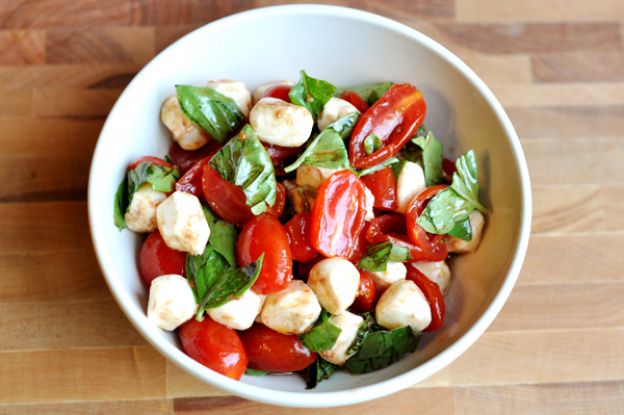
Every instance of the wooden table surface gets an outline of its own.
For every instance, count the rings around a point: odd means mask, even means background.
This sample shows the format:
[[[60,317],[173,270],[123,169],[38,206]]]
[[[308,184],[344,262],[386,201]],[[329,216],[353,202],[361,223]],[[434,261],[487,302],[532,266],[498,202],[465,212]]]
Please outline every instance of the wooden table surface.
[[[338,1],[392,17],[428,34],[464,59],[492,88],[509,113],[519,133],[531,173],[534,196],[533,233],[525,265],[509,301],[488,331],[455,363],[419,385],[389,397],[354,407],[297,413],[492,414],[624,414],[624,0],[400,0]],[[103,121],[123,87],[151,57],[181,35],[198,26],[230,13],[281,1],[53,0],[3,0],[0,4],[0,400],[0,414],[70,413],[161,414],[221,413],[288,414],[291,410],[252,403],[219,392],[174,368],[139,336],[122,314],[105,285],[93,253],[87,224],[86,192],[89,161]]]

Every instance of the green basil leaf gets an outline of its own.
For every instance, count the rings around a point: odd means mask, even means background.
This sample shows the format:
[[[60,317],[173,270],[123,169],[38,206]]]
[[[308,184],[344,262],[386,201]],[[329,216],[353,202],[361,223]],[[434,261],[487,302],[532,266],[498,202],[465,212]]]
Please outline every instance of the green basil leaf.
[[[236,266],[235,253],[235,245],[238,234],[234,225],[219,219],[211,212],[209,208],[204,206],[203,208],[210,230],[209,244],[215,249],[215,251],[222,255],[231,266]]]
[[[347,360],[344,367],[347,371],[356,374],[368,373],[388,366],[402,358],[407,353],[415,352],[421,336],[415,335],[410,327],[405,327],[389,331],[376,331],[369,334],[364,338],[357,353]]]
[[[360,349],[364,339],[373,331],[379,331],[384,329],[378,326],[373,316],[372,312],[367,312],[360,315],[364,320],[360,326],[356,335],[356,337],[348,349],[348,354],[352,355],[356,353]]]
[[[330,322],[329,317],[329,313],[324,310],[318,320],[310,331],[301,335],[300,339],[305,346],[312,352],[320,352],[328,350],[332,348],[337,340],[341,332],[341,329]]]
[[[446,234],[454,228],[456,224],[465,220],[474,209],[474,206],[468,201],[463,198],[451,187],[447,187],[431,199],[427,206],[419,217],[417,223],[430,233],[441,234]]]
[[[245,375],[258,377],[265,376],[270,374],[270,372],[264,370],[248,368],[245,371]]]
[[[115,195],[114,206],[114,224],[120,231],[126,227],[125,217],[125,213],[129,205],[127,191],[128,187],[127,176],[124,176],[124,178],[119,185]]]
[[[410,141],[422,149],[422,155],[425,179],[427,186],[443,183],[443,172],[442,168],[443,150],[441,143],[436,138],[430,130],[425,136],[418,136]]]
[[[245,119],[244,115],[240,110],[235,101],[211,88],[186,85],[176,85],[177,96],[181,108],[183,112],[189,119],[202,128],[213,138],[219,142],[222,143],[234,132],[241,126]]]
[[[346,146],[342,138],[337,132],[330,128],[327,128],[318,134],[299,157],[290,165],[284,168],[284,171],[288,173],[293,171],[304,164],[333,169],[346,169],[350,168]]]
[[[383,242],[366,246],[367,254],[359,261],[358,266],[360,269],[373,272],[384,271],[386,270],[388,262],[400,262],[412,259],[409,249],[394,244],[390,241],[385,241]]]
[[[357,174],[359,178],[360,177],[371,174],[379,170],[384,168],[395,164],[400,162],[399,158],[393,157],[392,157],[374,166],[362,170]]]
[[[352,131],[360,116],[360,112],[354,112],[339,119],[328,125],[327,129],[331,129],[335,131],[340,135],[343,140],[347,138],[351,135]]]
[[[469,150],[469,151],[457,159],[455,163],[456,171],[453,175],[452,183],[451,187],[462,197],[472,204],[477,209],[483,213],[487,213],[487,209],[479,203],[478,198],[479,187],[478,178],[478,168],[476,160],[476,156],[473,150]]]
[[[290,101],[294,104],[306,107],[313,116],[315,120],[322,110],[324,106],[332,97],[336,91],[336,87],[330,83],[326,81],[310,77],[303,71],[301,71],[301,77],[298,83],[292,87],[289,93]]]
[[[337,93],[338,96],[346,91],[350,91],[354,92],[367,102],[368,105],[372,105],[384,95],[387,91],[393,84],[392,82],[382,82],[378,83],[370,84],[358,86],[345,88],[340,89]]]
[[[366,154],[370,155],[371,154],[375,152],[381,148],[383,144],[381,139],[377,134],[373,133],[371,133],[365,138],[364,143],[364,147]]]
[[[268,153],[259,140],[251,126],[246,125],[239,134],[226,143],[212,158],[208,163],[217,171],[221,177],[242,188],[246,198],[246,204],[250,207],[253,214],[258,215],[266,211],[268,207],[273,206],[276,198],[276,181],[273,164]]]
[[[455,237],[459,238],[463,240],[470,241],[472,238],[472,228],[469,217],[466,219],[456,224],[452,230],[448,234]]]
[[[336,369],[336,365],[333,364],[323,359],[318,355],[316,359],[309,367],[305,369],[306,383],[306,389],[312,389],[316,387],[320,382],[324,380],[329,379]]]

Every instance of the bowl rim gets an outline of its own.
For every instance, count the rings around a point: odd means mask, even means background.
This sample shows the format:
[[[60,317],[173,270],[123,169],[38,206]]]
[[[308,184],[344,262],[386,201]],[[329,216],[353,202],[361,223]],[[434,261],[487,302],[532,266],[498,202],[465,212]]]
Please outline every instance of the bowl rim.
[[[93,155],[89,174],[88,193],[88,212],[91,235],[98,262],[111,293],[130,322],[149,343],[172,363],[205,382],[237,396],[269,404],[294,407],[315,408],[348,405],[367,401],[391,394],[413,385],[434,374],[448,365],[468,349],[487,329],[501,310],[517,279],[527,251],[531,227],[532,201],[530,181],[527,164],[517,133],[502,106],[491,91],[472,69],[442,45],[416,30],[386,17],[356,9],[338,6],[306,4],[264,7],[236,13],[206,24],[181,37],[158,54],[140,71],[126,87],[111,110],[100,133]],[[479,319],[454,342],[426,362],[397,376],[370,385],[332,392],[299,392],[281,391],[243,383],[226,377],[203,366],[186,355],[177,347],[159,338],[157,329],[144,324],[139,320],[142,316],[129,305],[131,298],[120,282],[113,278],[114,272],[109,266],[112,260],[108,252],[108,244],[99,228],[104,225],[97,222],[100,208],[96,206],[96,176],[102,157],[98,157],[102,147],[102,138],[110,127],[110,120],[117,111],[120,103],[146,69],[155,65],[179,43],[224,27],[267,16],[311,14],[351,19],[376,26],[406,36],[437,55],[459,71],[483,97],[494,112],[504,131],[507,139],[511,145],[520,180],[521,202],[521,212],[519,231],[515,241],[516,249],[509,264],[507,273],[498,291]]]

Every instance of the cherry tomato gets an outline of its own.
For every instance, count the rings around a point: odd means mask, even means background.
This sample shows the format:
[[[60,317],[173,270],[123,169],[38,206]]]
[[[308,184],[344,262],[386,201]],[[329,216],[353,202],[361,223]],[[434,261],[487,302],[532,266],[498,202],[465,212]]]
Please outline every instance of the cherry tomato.
[[[278,218],[283,214],[285,208],[286,200],[286,192],[285,188],[281,183],[277,183],[276,192],[276,197],[275,202],[273,206],[268,207],[267,212],[268,213]]]
[[[376,289],[372,278],[369,272],[367,271],[360,270],[360,283],[357,295],[354,302],[351,307],[352,311],[358,313],[367,312],[372,310],[376,299]]]
[[[446,158],[444,158],[442,162],[442,168],[444,173],[449,176],[452,176],[455,171],[456,171],[456,167],[454,162]]]
[[[370,222],[366,232],[366,239],[368,243],[373,244],[380,243],[388,240],[388,234],[406,234],[405,218],[399,214],[388,214],[376,217]]]
[[[370,189],[374,196],[374,208],[386,210],[395,210],[398,205],[396,194],[396,180],[393,172],[390,167],[386,167],[375,172],[361,177],[362,182]]]
[[[297,272],[297,276],[306,281],[312,268],[312,267],[325,258],[319,255],[309,261],[305,262],[296,262]]]
[[[244,345],[249,361],[249,365],[251,368],[263,370],[271,372],[291,372],[303,370],[315,361],[317,355],[309,351],[303,344],[296,335],[287,335],[279,333],[261,324],[256,323],[249,329],[240,333],[241,339]]]
[[[361,97],[356,93],[352,91],[346,91],[341,94],[340,98],[350,102],[353,106],[357,108],[360,113],[363,114],[369,109],[368,103]]]
[[[143,156],[129,164],[127,170],[129,171],[135,169],[139,164],[144,163],[149,163],[166,167],[171,168],[175,167],[174,166],[168,162],[162,159],[156,157],[150,156]]]
[[[421,249],[425,254],[429,255],[432,261],[437,261],[445,259],[447,255],[443,235],[429,235],[417,222],[418,218],[425,208],[428,201],[440,191],[447,187],[446,185],[435,185],[427,188],[414,197],[408,206],[406,213],[406,222],[407,232],[412,242]]]
[[[194,319],[185,323],[179,328],[178,333],[182,347],[185,353],[198,362],[217,372],[234,379],[240,379],[247,367],[248,358],[242,343],[236,331],[218,323],[206,316],[201,323]]]
[[[303,151],[302,147],[284,147],[275,145],[265,144],[263,142],[263,145],[267,151],[272,160],[273,164],[278,164],[285,160],[289,159],[297,155]]]
[[[181,174],[183,174],[198,162],[203,159],[207,158],[209,159],[220,149],[221,145],[215,140],[210,140],[208,143],[199,149],[191,151],[182,149],[178,144],[174,142],[169,149],[169,156],[171,157],[173,164],[177,166]]]
[[[210,159],[206,158],[199,161],[189,169],[186,172],[176,183],[175,188],[177,191],[181,191],[192,194],[200,198],[203,193],[202,184],[203,168]]]
[[[440,290],[439,286],[428,278],[417,269],[410,265],[407,265],[407,279],[412,281],[421,289],[431,308],[432,320],[429,326],[424,331],[432,331],[437,329],[443,325],[445,314],[445,308],[444,297]]]
[[[335,173],[325,180],[318,190],[317,197],[312,211],[311,244],[317,251],[327,257],[352,257],[359,247],[359,236],[365,226],[365,195],[364,184],[350,171],[344,170]]]
[[[310,244],[310,234],[311,214],[308,212],[303,212],[296,215],[284,226],[288,237],[290,247],[293,259],[302,262],[307,262],[317,256],[317,253]]]
[[[158,231],[154,231],[147,236],[142,245],[139,252],[139,274],[144,285],[147,289],[151,284],[152,280],[159,276],[167,274],[172,274],[185,275],[185,265],[186,257],[185,253],[169,248]]]
[[[246,203],[246,198],[241,188],[222,178],[218,172],[207,164],[203,166],[202,185],[204,197],[210,207],[219,217],[232,224],[241,225],[253,216],[251,210]]]
[[[286,233],[280,222],[272,215],[266,213],[253,217],[245,223],[238,238],[236,249],[237,263],[242,267],[255,261],[264,253],[262,267],[258,277],[252,288],[257,294],[267,294],[279,291],[284,288],[293,277],[292,272],[292,257]]]
[[[351,164],[354,168],[360,169],[370,167],[380,163],[395,155],[402,148],[418,129],[424,120],[426,111],[426,105],[421,93],[411,84],[394,84],[388,90],[366,113],[362,115],[355,126],[350,142],[349,153]],[[381,139],[382,145],[379,149],[371,154],[367,154],[365,148],[365,141],[368,136],[374,133]]]
[[[277,98],[285,101],[290,103],[289,93],[292,87],[289,85],[277,85],[267,89],[262,96],[262,98],[268,97]]]

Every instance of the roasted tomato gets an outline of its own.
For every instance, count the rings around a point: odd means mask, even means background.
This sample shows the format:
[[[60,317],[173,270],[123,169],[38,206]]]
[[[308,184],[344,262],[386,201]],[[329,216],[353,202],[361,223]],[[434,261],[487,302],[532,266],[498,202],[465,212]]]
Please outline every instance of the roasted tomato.
[[[267,89],[262,96],[262,98],[268,97],[277,98],[285,101],[290,102],[289,94],[292,86],[288,85],[277,85]]]
[[[354,302],[351,307],[352,311],[359,313],[371,311],[373,309],[376,299],[376,291],[373,280],[368,271],[360,270],[360,283],[357,295]]]
[[[370,189],[373,194],[375,199],[374,204],[374,208],[385,210],[395,210],[398,205],[396,193],[396,180],[393,172],[390,167],[386,167],[375,172],[361,177],[362,182]]]
[[[310,244],[310,234],[311,214],[308,212],[304,212],[297,214],[284,226],[288,237],[293,259],[300,262],[305,262],[309,261],[318,255],[317,253]]]
[[[218,172],[207,164],[203,166],[202,185],[204,196],[209,206],[216,214],[227,222],[239,225],[243,224],[253,216],[251,210],[246,203],[246,198],[241,188],[222,178]]]
[[[199,161],[189,169],[186,172],[176,183],[175,188],[177,191],[181,191],[192,194],[200,198],[203,193],[202,184],[203,168],[207,163],[209,159],[207,158]]]
[[[175,141],[170,148],[169,155],[171,157],[173,164],[177,166],[181,174],[183,174],[199,161],[206,158],[210,159],[220,148],[221,146],[217,141],[212,140],[199,149],[191,151],[182,149]]]
[[[355,107],[356,107],[361,114],[364,114],[369,108],[368,103],[361,97],[356,93],[352,91],[346,91],[341,94],[340,98],[349,102]]]
[[[185,253],[169,248],[158,231],[154,231],[147,236],[142,245],[139,252],[139,274],[144,285],[147,289],[151,284],[152,280],[159,276],[167,274],[172,274],[185,275],[185,265],[186,257]]]
[[[421,289],[431,308],[432,320],[429,326],[424,331],[432,331],[437,329],[443,325],[445,314],[445,308],[444,297],[438,285],[423,274],[417,269],[410,265],[408,265],[406,278],[412,281]]]
[[[285,188],[281,183],[277,183],[276,192],[276,199],[274,205],[267,209],[267,213],[268,213],[278,218],[283,214],[285,208],[286,202],[286,192]]]
[[[417,222],[418,218],[425,208],[428,201],[440,191],[447,187],[446,185],[435,185],[427,188],[414,197],[408,206],[406,213],[406,225],[408,235],[413,244],[421,249],[426,257],[421,259],[432,261],[439,261],[447,258],[447,253],[443,235],[429,235]]]

